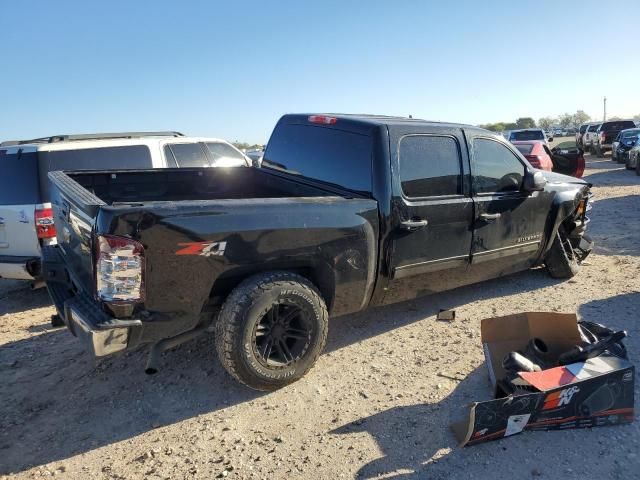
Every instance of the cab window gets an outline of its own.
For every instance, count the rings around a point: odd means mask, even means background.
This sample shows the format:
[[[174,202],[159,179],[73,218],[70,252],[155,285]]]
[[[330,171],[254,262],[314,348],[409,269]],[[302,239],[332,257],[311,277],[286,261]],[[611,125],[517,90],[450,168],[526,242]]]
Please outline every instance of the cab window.
[[[404,194],[408,197],[422,197],[456,195],[462,193],[462,184],[460,155],[458,145],[454,138],[443,136],[417,135],[410,135],[402,138],[399,145],[399,166],[401,185]]]
[[[525,167],[519,159],[508,147],[497,141],[481,138],[476,138],[473,143],[473,152],[474,166],[473,179],[476,193],[489,193],[519,191],[522,184],[525,172]]]
[[[170,148],[173,153],[175,160],[180,168],[191,167],[207,167],[211,166],[209,161],[202,147],[199,143],[177,143],[170,145]]]

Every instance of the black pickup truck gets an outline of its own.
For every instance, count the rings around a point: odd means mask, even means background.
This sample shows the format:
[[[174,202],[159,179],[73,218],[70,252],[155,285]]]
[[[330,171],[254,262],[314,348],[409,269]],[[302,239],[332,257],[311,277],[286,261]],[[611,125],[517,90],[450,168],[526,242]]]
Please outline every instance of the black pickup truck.
[[[147,371],[155,372],[158,353],[204,332],[214,332],[217,353],[226,370],[244,384],[257,389],[272,390],[298,379],[310,369],[326,344],[328,318],[489,279],[544,264],[552,276],[564,279],[575,275],[592,245],[585,235],[590,184],[573,177],[533,169],[515,147],[490,132],[470,126],[391,117],[338,115],[286,115],[277,123],[259,167],[172,169],[131,171],[51,172],[52,200],[59,245],[45,250],[43,261],[46,283],[60,316],[73,334],[84,339],[96,357],[151,344]],[[572,158],[559,162],[571,174]]]

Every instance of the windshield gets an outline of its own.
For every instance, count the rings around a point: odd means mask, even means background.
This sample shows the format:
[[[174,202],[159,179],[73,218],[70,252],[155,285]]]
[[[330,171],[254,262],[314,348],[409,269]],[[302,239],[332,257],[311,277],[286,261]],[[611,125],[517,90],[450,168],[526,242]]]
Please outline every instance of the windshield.
[[[622,132],[622,138],[626,139],[631,138],[637,138],[640,133],[640,129],[635,129],[637,130],[627,130]]]
[[[207,142],[206,145],[213,158],[213,167],[247,166],[247,162],[242,154],[231,146],[225,143],[217,142]]]
[[[532,144],[518,144],[514,146],[524,155],[527,155],[531,153],[533,146]]]
[[[611,122],[603,123],[601,129],[604,131],[618,131],[635,127],[635,124],[631,121],[617,121],[615,122]]]
[[[512,132],[509,139],[512,141],[527,140],[545,140],[545,136],[541,130],[532,130],[530,131],[526,131]]]

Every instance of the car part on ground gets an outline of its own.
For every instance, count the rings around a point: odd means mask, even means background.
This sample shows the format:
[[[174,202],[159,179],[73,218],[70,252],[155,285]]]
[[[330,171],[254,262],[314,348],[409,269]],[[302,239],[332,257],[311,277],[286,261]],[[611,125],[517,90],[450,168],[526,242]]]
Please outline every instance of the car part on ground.
[[[576,315],[551,312],[534,312],[484,319],[481,323],[481,339],[491,382],[494,387],[494,399],[472,403],[467,418],[450,426],[463,446],[502,438],[528,430],[544,430],[578,428],[625,424],[634,421],[634,366],[628,361],[624,348],[620,349],[622,332],[615,332],[600,325],[578,323]],[[499,359],[514,357],[513,347],[520,347],[522,351],[536,339],[550,345],[549,360],[551,367],[536,371],[504,369]],[[574,357],[577,363],[555,366],[563,353],[571,350],[577,344],[584,349]],[[585,330],[588,338],[615,338],[590,344],[585,340]],[[532,359],[524,359],[520,363],[524,364]]]

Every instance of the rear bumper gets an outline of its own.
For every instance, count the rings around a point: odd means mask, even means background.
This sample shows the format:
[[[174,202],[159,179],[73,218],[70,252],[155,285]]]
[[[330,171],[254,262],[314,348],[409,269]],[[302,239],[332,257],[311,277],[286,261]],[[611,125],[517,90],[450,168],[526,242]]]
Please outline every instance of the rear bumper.
[[[138,319],[115,319],[102,310],[100,305],[89,295],[83,292],[74,291],[68,277],[64,263],[56,247],[44,247],[43,252],[43,275],[50,295],[62,320],[74,336],[78,337],[95,357],[101,357],[125,350],[130,347],[132,339],[135,335],[135,328],[141,326],[142,322]]]
[[[18,256],[0,256],[0,278],[23,280],[34,280],[39,275],[40,269],[40,258],[28,256],[24,257]]]

